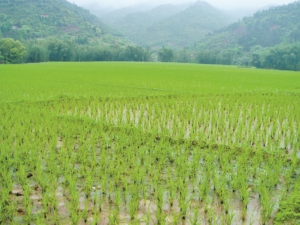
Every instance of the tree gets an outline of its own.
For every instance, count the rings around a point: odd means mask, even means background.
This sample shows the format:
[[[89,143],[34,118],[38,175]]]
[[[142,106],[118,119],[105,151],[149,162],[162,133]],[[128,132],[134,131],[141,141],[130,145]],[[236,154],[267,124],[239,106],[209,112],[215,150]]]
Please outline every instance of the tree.
[[[257,68],[261,68],[261,64],[260,57],[258,53],[253,53],[252,56],[251,62],[250,62],[252,66],[256,67]]]
[[[150,59],[150,55],[151,55],[149,47],[147,50],[146,48],[146,50],[139,46],[127,46],[127,47],[124,52],[124,58],[120,60],[131,61],[149,61]]]
[[[29,34],[30,36],[31,28],[29,26],[25,25],[23,26],[21,26],[23,27],[19,29],[18,32],[20,36],[21,39],[28,39]]]
[[[217,64],[229,65],[232,64],[234,53],[230,50],[232,49],[228,49],[223,51],[218,55],[217,60]]]
[[[158,52],[158,57],[159,61],[164,62],[171,62],[173,60],[174,56],[174,51],[172,49],[168,48],[166,48],[163,46]]]
[[[23,60],[26,53],[25,47],[19,41],[15,41],[11,38],[6,38],[1,40],[0,41],[0,51],[3,57],[4,62],[7,63],[19,63]]]
[[[300,71],[300,59],[296,66],[296,70],[299,71]]]
[[[73,42],[69,41],[64,41],[50,40],[47,47],[49,54],[49,60],[52,61],[70,61],[75,60],[75,46]]]
[[[191,58],[186,49],[182,49],[184,50],[179,51],[178,56],[178,62],[186,63],[191,61]]]
[[[32,43],[28,46],[27,47],[27,52],[26,61],[31,63],[42,62],[47,61],[47,56],[48,58],[46,47],[37,43]]]
[[[0,64],[2,64],[6,61],[4,61],[4,57],[1,53],[0,51]]]
[[[285,44],[278,45],[272,48],[268,49],[268,50],[263,57],[262,63],[262,67],[265,68],[270,68],[282,70],[299,70],[300,47],[300,46],[299,42],[291,45]]]
[[[196,58],[197,58],[197,62],[201,64],[216,64],[217,62],[217,60],[219,53],[215,51],[208,51],[207,50],[199,52]]]

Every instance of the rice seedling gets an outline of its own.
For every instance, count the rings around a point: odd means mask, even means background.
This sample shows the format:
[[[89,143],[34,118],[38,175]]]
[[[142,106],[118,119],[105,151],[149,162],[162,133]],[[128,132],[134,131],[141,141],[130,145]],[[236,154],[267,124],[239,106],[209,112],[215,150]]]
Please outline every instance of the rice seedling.
[[[84,63],[79,65],[75,63],[57,64],[53,63],[41,65],[1,65],[0,89],[0,224],[19,223],[55,224],[87,222],[105,224],[138,223],[173,224],[187,223],[196,224],[215,224],[254,223],[250,216],[255,212],[258,217],[256,223],[272,223],[279,205],[293,193],[299,174],[299,90],[295,86],[300,74],[282,71],[252,70],[229,67],[223,67],[169,64]]]

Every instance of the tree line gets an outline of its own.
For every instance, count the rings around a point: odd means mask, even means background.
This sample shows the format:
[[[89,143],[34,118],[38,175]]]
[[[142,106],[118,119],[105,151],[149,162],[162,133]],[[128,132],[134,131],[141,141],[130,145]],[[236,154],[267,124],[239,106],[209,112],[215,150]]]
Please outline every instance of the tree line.
[[[273,47],[265,48],[258,46],[253,46],[249,52],[243,52],[242,49],[237,47],[221,51],[213,50],[195,50],[188,48],[177,50],[164,46],[156,51],[138,46],[102,46],[95,44],[86,44],[84,40],[62,40],[52,39],[41,41],[35,41],[27,42],[25,46],[19,41],[15,41],[10,38],[0,39],[0,63],[34,63],[52,61],[150,61],[173,62],[211,64],[249,66],[259,68],[300,71],[300,43],[288,44],[281,44]]]
[[[300,42],[297,43],[289,44],[282,43],[273,47],[262,48],[264,47],[258,45],[251,48],[251,50],[246,52],[242,51],[242,48],[228,49],[221,51],[212,51],[204,50],[199,52],[196,57],[196,63],[213,64],[236,65],[240,66],[253,67],[265,69],[269,69],[288,70],[300,71]]]
[[[53,39],[42,41],[35,41],[27,42],[25,46],[19,41],[15,41],[10,38],[5,38],[0,40],[0,63],[34,63],[52,61],[151,61],[151,52],[149,48],[143,48],[139,46],[128,46],[124,47],[114,46],[80,45],[73,41],[65,41]]]

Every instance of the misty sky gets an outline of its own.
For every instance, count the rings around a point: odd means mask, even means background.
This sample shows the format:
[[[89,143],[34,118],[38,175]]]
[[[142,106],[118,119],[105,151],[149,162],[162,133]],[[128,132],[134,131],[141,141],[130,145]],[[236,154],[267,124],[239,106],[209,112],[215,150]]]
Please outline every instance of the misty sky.
[[[205,0],[208,2],[212,5],[216,7],[225,9],[246,8],[254,8],[263,7],[271,4],[273,5],[274,4],[279,5],[286,4],[296,1],[294,0],[240,0]],[[96,3],[100,6],[107,7],[120,8],[125,6],[137,4],[142,3],[149,3],[154,4],[152,3],[159,5],[165,3],[170,3],[174,4],[183,3],[196,2],[196,0],[67,0],[81,6],[87,5],[89,3]]]

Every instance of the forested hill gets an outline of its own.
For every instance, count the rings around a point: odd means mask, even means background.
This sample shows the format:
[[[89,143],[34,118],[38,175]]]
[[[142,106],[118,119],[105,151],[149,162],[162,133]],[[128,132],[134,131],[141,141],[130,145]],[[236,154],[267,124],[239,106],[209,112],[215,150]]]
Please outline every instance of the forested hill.
[[[198,1],[186,9],[178,13],[167,18],[159,23],[155,24],[148,28],[147,33],[147,37],[149,38],[149,42],[154,45],[160,45],[162,44],[174,46],[179,46],[183,47],[193,43],[200,38],[203,38],[207,34],[223,27],[229,24],[229,18],[224,14],[206,2],[202,1]],[[157,40],[154,42],[150,42],[150,40]]]
[[[0,37],[9,37],[20,40],[41,39],[53,37],[58,38],[77,38],[78,40],[99,39],[106,43],[112,43],[123,42],[122,38],[116,37],[118,33],[104,23],[97,17],[91,14],[86,10],[65,0],[0,0]]]
[[[242,47],[244,51],[249,51],[253,46],[270,47],[284,43],[288,44],[300,41],[300,1],[295,2],[287,5],[275,7],[255,13],[252,17],[245,17],[242,21],[234,23],[226,28],[215,33],[215,34],[207,36],[207,39],[199,41],[198,47],[201,49],[214,50],[236,47]]]
[[[199,53],[197,57],[197,62],[211,64],[233,64],[245,66],[252,66],[260,68],[268,68],[286,70],[300,70],[300,0],[287,5],[275,7],[255,13],[252,17],[247,17],[229,26],[210,35],[207,35],[205,39],[192,46],[193,50]]]
[[[151,46],[151,41],[155,41],[152,37],[157,35],[151,34],[152,32],[150,27],[155,27],[157,23],[161,22],[165,19],[181,11],[186,9],[190,4],[177,5],[167,4],[163,4],[151,9],[135,8],[131,7],[116,10],[100,17],[104,21],[109,25],[123,34],[134,42],[141,45],[147,46]],[[150,28],[150,31],[147,29]],[[148,36],[151,35],[151,37]]]
[[[182,47],[191,44],[200,39],[205,37],[205,35],[216,30],[226,26],[229,24],[229,18],[221,12],[206,2],[202,1],[199,1],[193,4],[176,6],[172,5],[163,5],[148,11],[130,14],[110,24],[114,28],[136,43],[143,46],[159,47],[164,46]]]
[[[100,16],[101,19],[109,25],[113,27],[117,30],[125,34],[133,37],[137,35],[141,30],[144,31],[148,27],[169,17],[187,8],[189,4],[181,5],[164,4],[150,9],[146,9],[137,7],[136,8],[132,7],[127,7],[120,9],[118,9],[104,15]]]

